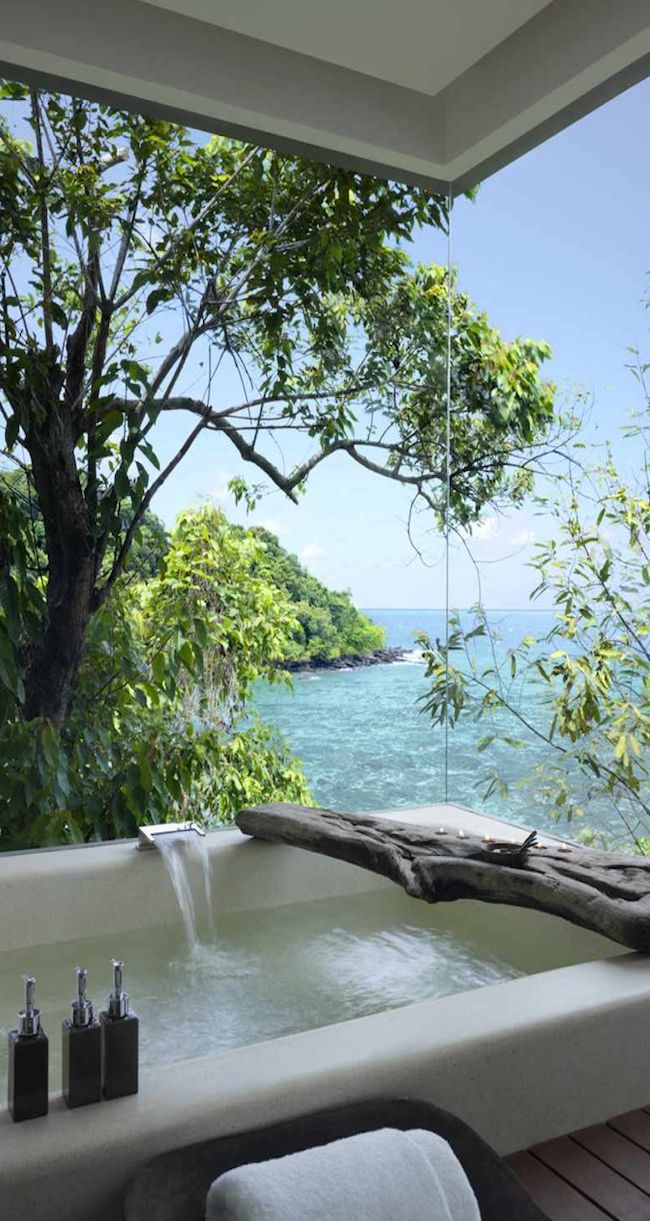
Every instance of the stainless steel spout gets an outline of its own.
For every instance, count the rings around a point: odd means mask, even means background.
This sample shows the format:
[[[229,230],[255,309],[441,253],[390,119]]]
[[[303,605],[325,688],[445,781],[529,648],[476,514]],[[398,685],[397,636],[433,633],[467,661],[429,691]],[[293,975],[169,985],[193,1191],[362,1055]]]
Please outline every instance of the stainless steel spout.
[[[137,849],[151,849],[156,847],[156,842],[159,837],[169,834],[188,833],[193,832],[204,837],[206,833],[199,825],[192,821],[187,822],[146,825],[139,827]]]

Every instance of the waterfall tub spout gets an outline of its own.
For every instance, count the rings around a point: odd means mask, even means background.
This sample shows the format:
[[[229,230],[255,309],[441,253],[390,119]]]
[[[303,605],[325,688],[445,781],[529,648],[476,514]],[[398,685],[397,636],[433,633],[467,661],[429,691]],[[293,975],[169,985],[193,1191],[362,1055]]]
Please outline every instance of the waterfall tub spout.
[[[155,848],[157,839],[163,835],[193,832],[200,836],[205,836],[206,832],[195,822],[187,821],[188,822],[157,824],[147,825],[139,827],[137,849],[148,849]]]
[[[212,907],[210,860],[207,845],[206,832],[195,823],[189,822],[140,826],[137,848],[142,849],[156,848],[163,861],[175,893],[183,920],[189,947],[194,952],[198,947],[201,932],[212,935],[214,931]]]

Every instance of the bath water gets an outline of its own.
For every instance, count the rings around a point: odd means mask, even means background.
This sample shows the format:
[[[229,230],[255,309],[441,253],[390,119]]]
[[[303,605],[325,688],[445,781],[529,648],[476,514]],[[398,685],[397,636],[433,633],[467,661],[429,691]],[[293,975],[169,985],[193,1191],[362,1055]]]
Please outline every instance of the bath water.
[[[0,953],[0,1100],[6,1098],[7,1030],[14,1027],[23,994],[22,973],[32,972],[37,978],[37,1001],[50,1042],[50,1089],[60,1089],[61,1022],[69,1015],[69,1002],[73,999],[75,966],[82,965],[89,970],[89,991],[98,1011],[105,1006],[111,980],[109,958],[117,955],[125,960],[125,987],[140,1021],[141,1065],[145,1068],[216,1052],[403,1006],[426,998],[461,992],[518,976],[521,970],[484,944],[450,926],[448,914],[411,899],[396,888],[356,896],[296,904],[240,914],[220,914],[218,939],[200,943],[190,952],[182,924]]]

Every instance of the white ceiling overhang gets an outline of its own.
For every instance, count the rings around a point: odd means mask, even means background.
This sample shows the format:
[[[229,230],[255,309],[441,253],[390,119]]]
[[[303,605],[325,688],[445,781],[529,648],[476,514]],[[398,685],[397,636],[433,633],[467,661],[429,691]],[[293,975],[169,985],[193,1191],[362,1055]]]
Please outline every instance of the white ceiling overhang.
[[[175,119],[184,123],[430,187],[463,190],[650,73],[650,0],[398,0],[188,0],[0,0],[0,73]]]

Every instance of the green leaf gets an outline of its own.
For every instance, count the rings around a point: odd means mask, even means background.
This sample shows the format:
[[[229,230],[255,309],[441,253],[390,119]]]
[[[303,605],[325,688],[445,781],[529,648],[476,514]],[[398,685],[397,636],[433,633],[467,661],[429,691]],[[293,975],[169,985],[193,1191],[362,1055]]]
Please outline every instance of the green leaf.
[[[54,299],[50,303],[50,308],[53,321],[60,327],[65,330],[68,325],[68,319],[64,310]]]
[[[14,412],[8,419],[5,430],[5,447],[9,450],[13,449],[17,441],[20,428],[20,420],[18,414]]]
[[[181,661],[189,671],[193,669],[195,662],[195,653],[193,647],[189,641],[184,641],[178,650],[178,655]]]
[[[476,746],[477,751],[481,753],[485,751],[492,744],[495,739],[495,735],[491,734],[481,738],[477,743]]]
[[[155,289],[147,295],[146,304],[146,311],[148,315],[153,314],[158,307],[166,298],[165,292],[159,289]]]
[[[42,746],[45,757],[48,764],[52,769],[57,767],[59,760],[59,747],[56,734],[50,725],[46,724],[43,728],[41,739]]]

